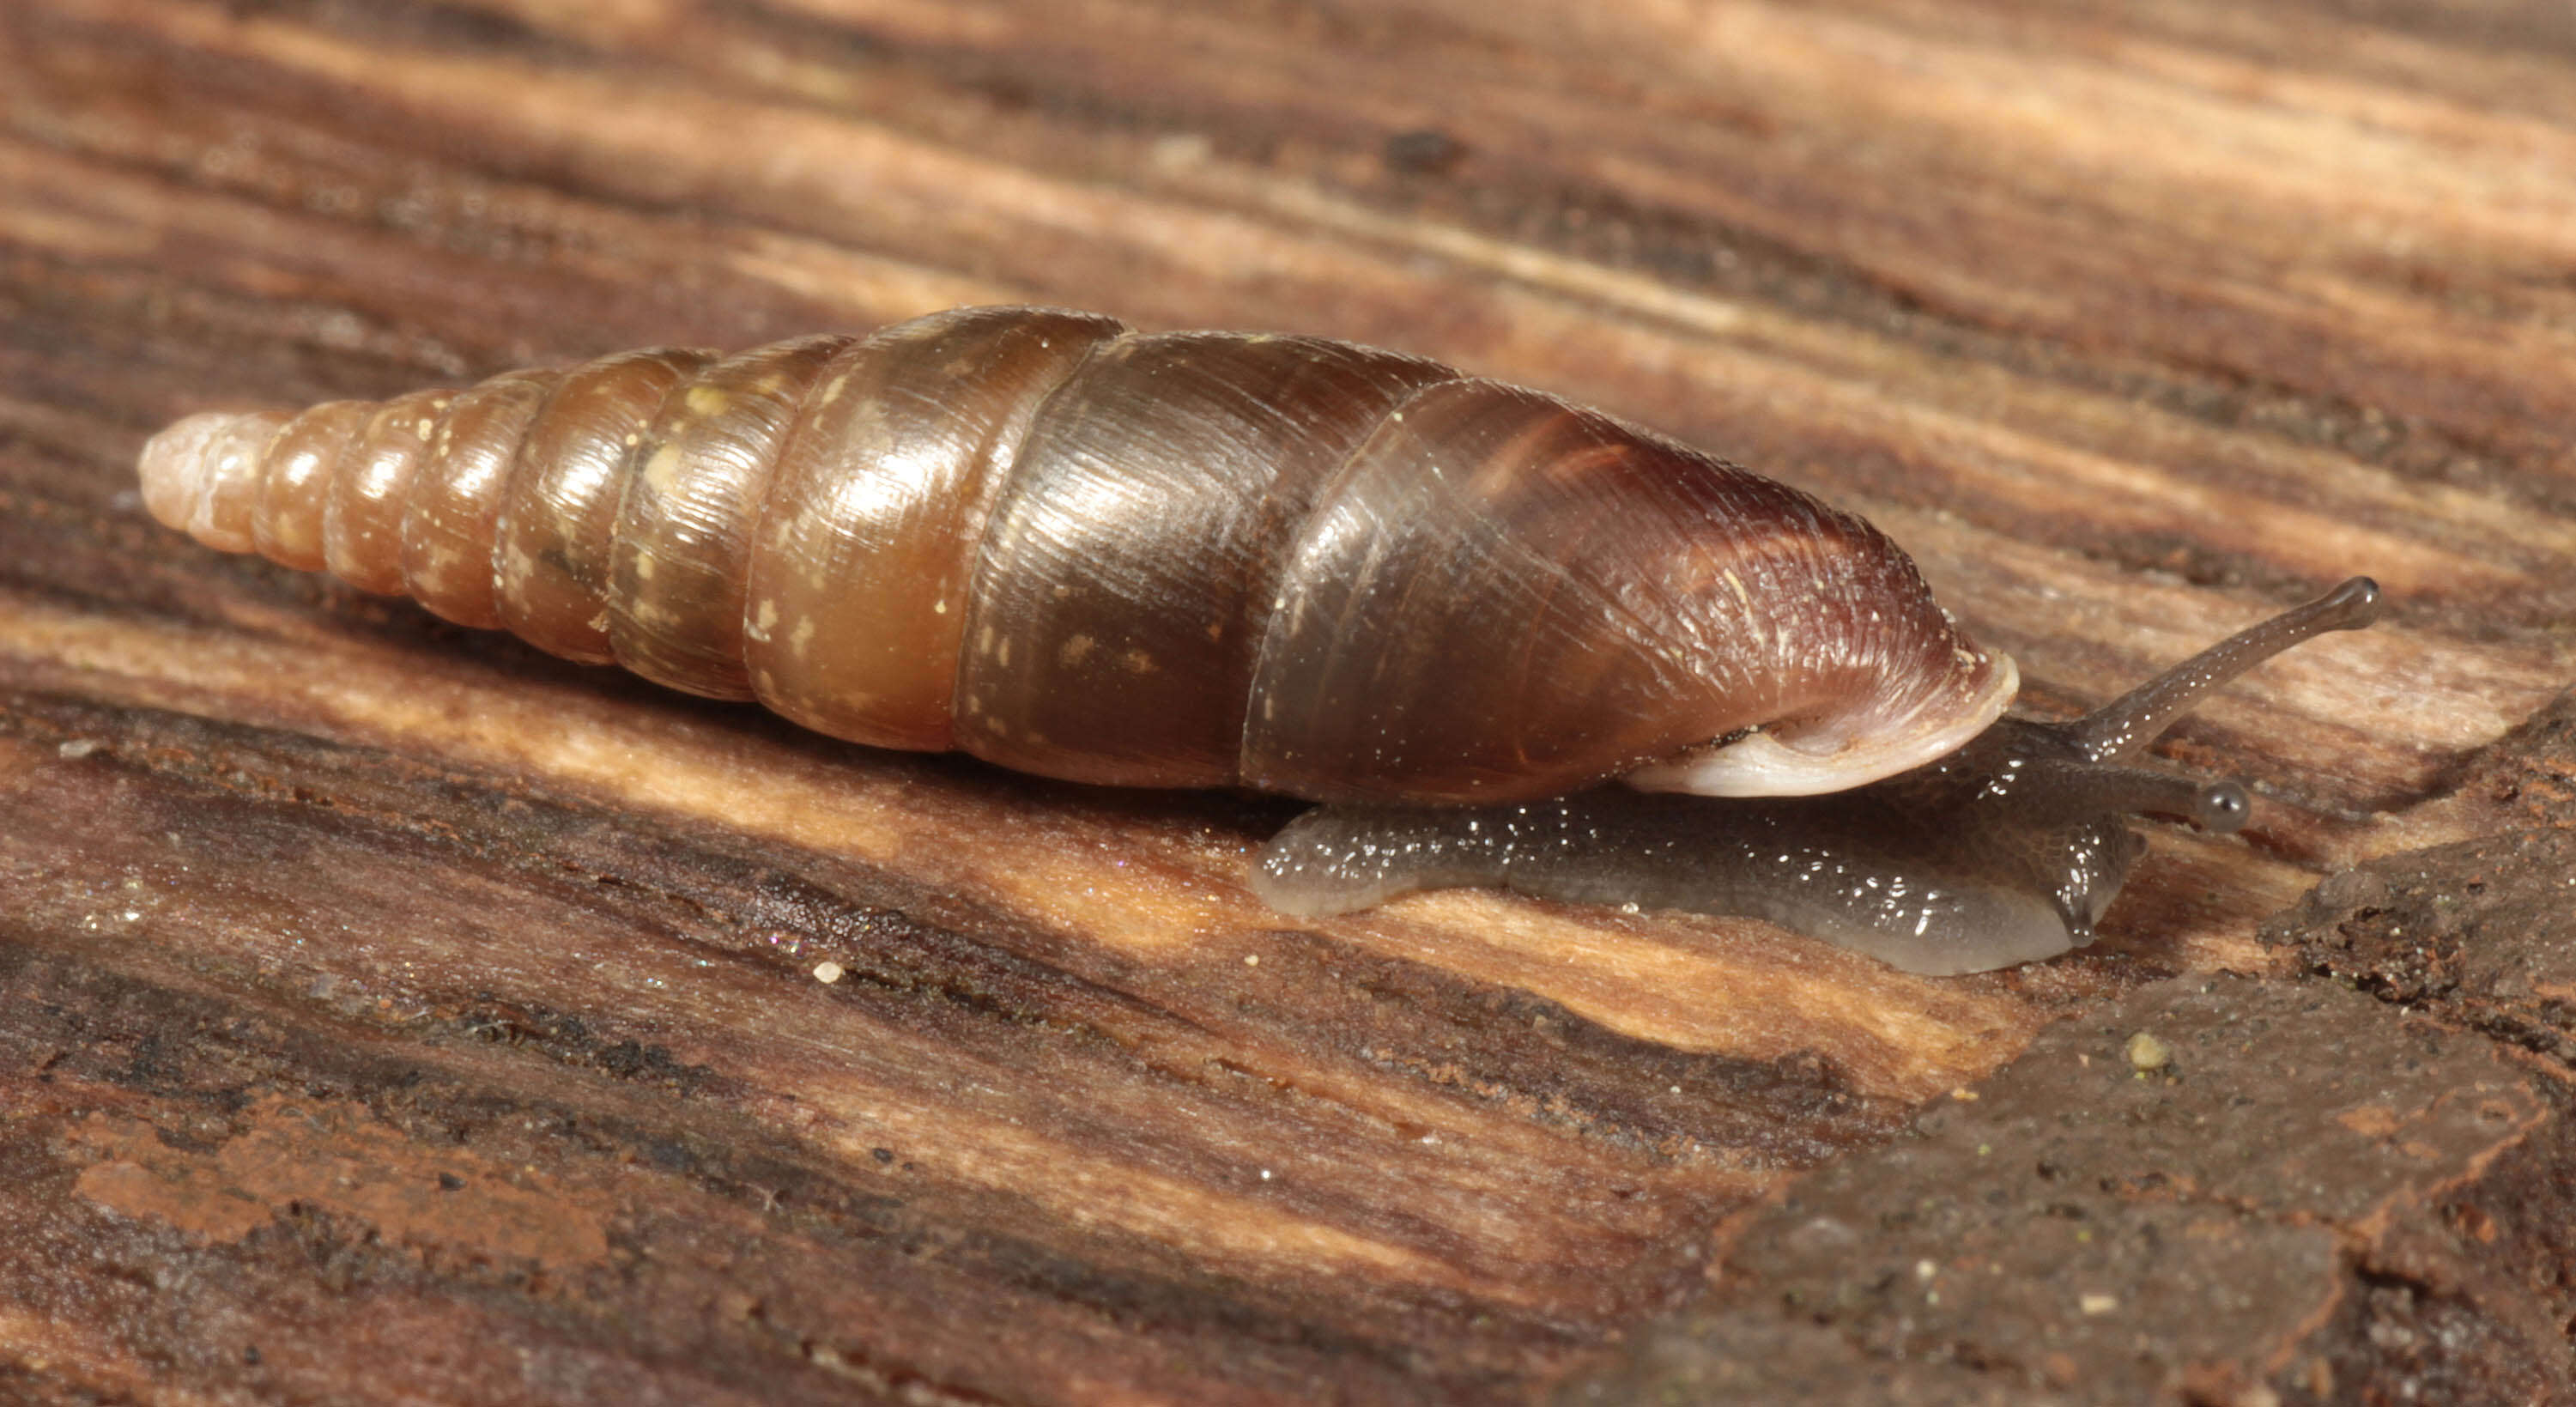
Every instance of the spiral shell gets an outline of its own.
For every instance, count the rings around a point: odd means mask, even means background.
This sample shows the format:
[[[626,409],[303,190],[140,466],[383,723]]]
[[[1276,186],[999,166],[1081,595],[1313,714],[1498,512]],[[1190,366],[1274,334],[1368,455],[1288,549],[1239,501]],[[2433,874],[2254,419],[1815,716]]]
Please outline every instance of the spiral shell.
[[[204,543],[413,597],[438,615],[714,698],[754,698],[808,728],[879,747],[962,750],[1034,774],[1129,786],[1247,786],[1326,801],[1495,802],[1562,794],[1608,779],[1719,794],[1785,794],[1849,788],[1946,754],[1994,720],[2015,690],[2011,661],[1960,636],[1901,552],[1868,524],[1792,489],[1598,413],[1415,357],[1311,337],[1135,332],[1103,316],[1034,308],[972,308],[897,323],[868,337],[812,336],[732,355],[657,348],[369,404],[189,416],[152,439],[140,461],[146,507]]]

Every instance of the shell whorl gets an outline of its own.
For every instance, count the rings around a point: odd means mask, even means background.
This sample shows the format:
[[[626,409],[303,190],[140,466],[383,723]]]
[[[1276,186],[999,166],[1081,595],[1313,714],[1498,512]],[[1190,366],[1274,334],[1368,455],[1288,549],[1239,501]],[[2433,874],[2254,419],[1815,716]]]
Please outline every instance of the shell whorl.
[[[1868,525],[1789,488],[1585,409],[1410,356],[1314,338],[1206,333],[1139,334],[1108,318],[1045,309],[980,307],[918,318],[863,338],[813,336],[730,356],[661,348],[376,402],[185,418],[151,439],[140,460],[146,508],[202,542],[416,598],[438,615],[715,698],[753,698],[816,730],[878,746],[964,750],[1022,771],[1125,786],[1249,785],[1322,800],[1493,801],[1557,794],[1626,773],[1649,785],[1724,791],[1736,758],[1854,785],[1936,756],[1993,719],[2012,694],[2011,664],[1955,632],[1903,554]]]

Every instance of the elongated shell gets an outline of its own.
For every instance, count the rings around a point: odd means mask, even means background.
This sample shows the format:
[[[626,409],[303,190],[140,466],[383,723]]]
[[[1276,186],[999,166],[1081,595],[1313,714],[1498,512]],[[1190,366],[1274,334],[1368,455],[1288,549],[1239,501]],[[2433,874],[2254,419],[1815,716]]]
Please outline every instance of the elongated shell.
[[[1997,717],[2015,689],[2011,662],[1959,636],[1902,553],[1873,528],[1802,493],[1586,409],[1413,357],[1323,339],[1215,333],[1138,334],[1107,318],[1036,308],[972,308],[899,323],[866,338],[808,337],[729,356],[661,348],[368,404],[188,417],[151,440],[140,464],[149,511],[206,543],[415,597],[438,615],[715,698],[753,698],[815,730],[877,746],[962,750],[1026,772],[1121,786],[1248,786],[1333,801],[1489,802],[1557,795],[1622,775],[1643,786],[1731,794],[1787,794],[1848,788],[1946,754]]]

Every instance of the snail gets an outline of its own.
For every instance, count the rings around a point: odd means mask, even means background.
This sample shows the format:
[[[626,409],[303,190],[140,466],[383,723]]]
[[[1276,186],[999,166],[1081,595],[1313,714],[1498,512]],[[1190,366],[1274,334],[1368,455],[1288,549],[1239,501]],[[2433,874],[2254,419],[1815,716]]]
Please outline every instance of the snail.
[[[1496,884],[1554,898],[1757,915],[1921,972],[1973,972],[2084,944],[2141,846],[2119,817],[2143,809],[2233,830],[2247,809],[2243,791],[2124,765],[2198,696],[2300,638],[2368,623],[2378,595],[2362,580],[2216,647],[2086,719],[2056,726],[2002,718],[2018,687],[2013,661],[1961,634],[1904,553],[1870,524],[1791,488],[1587,408],[1399,353],[1305,336],[1137,332],[1095,314],[1010,306],[951,310],[854,336],[810,336],[731,355],[657,348],[377,402],[185,417],[149,440],[139,461],[147,510],[207,545],[317,570],[578,661],[617,663],[677,690],[761,703],[810,729],[877,747],[964,751],[1010,768],[1079,782],[1138,787],[1246,787],[1324,803],[1288,824],[1252,868],[1251,888],[1282,913],[1316,918],[1445,884]]]

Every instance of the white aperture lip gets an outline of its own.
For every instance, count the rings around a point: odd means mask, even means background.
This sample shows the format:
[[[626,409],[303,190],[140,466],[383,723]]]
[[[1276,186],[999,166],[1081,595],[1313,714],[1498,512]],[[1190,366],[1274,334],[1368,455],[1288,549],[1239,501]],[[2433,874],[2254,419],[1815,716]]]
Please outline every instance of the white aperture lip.
[[[1900,720],[1877,721],[1856,737],[1782,737],[1763,731],[1637,768],[1620,779],[1637,790],[1731,797],[1795,796],[1832,793],[1868,784],[1934,761],[1960,748],[1999,718],[2018,692],[2018,667],[2007,654],[1987,652],[1992,665],[1981,691],[1943,708],[1938,699]]]

